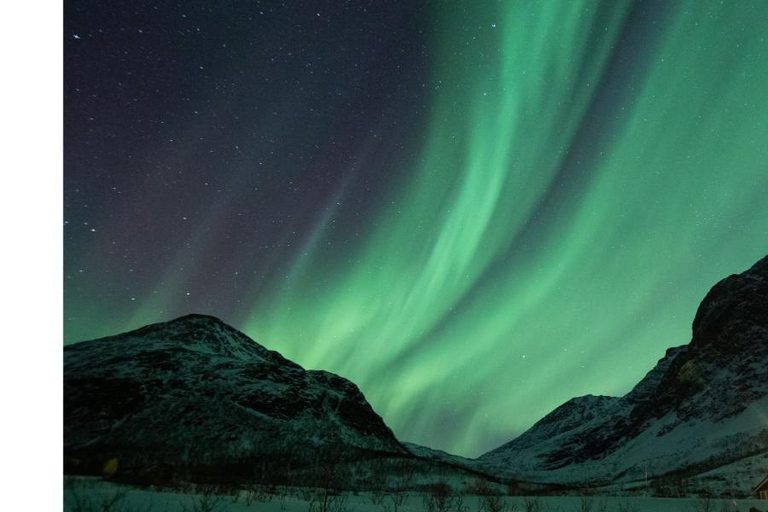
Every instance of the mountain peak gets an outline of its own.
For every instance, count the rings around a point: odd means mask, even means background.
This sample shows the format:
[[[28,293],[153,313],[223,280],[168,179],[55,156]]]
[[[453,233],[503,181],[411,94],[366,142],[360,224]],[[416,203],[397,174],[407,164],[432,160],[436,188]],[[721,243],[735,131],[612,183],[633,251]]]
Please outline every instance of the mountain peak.
[[[729,352],[743,347],[733,344],[740,342],[750,343],[754,341],[751,336],[745,336],[747,329],[765,334],[768,330],[768,255],[754,264],[751,268],[740,274],[734,274],[718,282],[707,294],[698,309],[692,325],[693,337],[691,346],[710,346]]]
[[[145,468],[159,462],[175,464],[198,463],[239,463],[261,457],[281,456],[283,460],[304,463],[320,449],[339,449],[345,452],[374,451],[401,454],[405,451],[356,386],[342,377],[326,372],[309,371],[256,343],[247,336],[214,317],[202,315],[187,315],[170,321],[150,325],[127,333],[71,345],[64,348],[64,430],[65,452],[78,459],[102,462],[104,456],[120,456],[121,462]]]
[[[197,313],[190,313],[171,320],[164,323],[206,323],[213,324],[228,325],[217,317],[212,315]]]
[[[764,454],[768,432],[764,418],[768,399],[768,257],[764,257],[743,273],[727,277],[715,285],[702,301],[693,323],[693,337],[689,344],[669,349],[655,367],[625,396],[618,398],[578,397],[561,405],[517,438],[482,456],[480,462],[497,466],[508,476],[546,479],[563,483],[576,483],[591,480],[644,479],[650,470],[653,477],[686,472],[715,480],[732,474],[731,489],[749,490],[735,469],[716,475],[707,471],[731,465],[735,468],[757,454]],[[754,472],[763,476],[768,459],[754,460]]]
[[[206,328],[213,330],[220,329],[238,332],[233,328],[217,317],[210,315],[195,313],[190,313],[171,320],[149,324],[133,331],[130,331],[125,334],[130,334],[151,332],[157,330],[174,330],[183,329]]]
[[[169,321],[151,324],[119,336],[123,344],[138,340],[141,349],[181,348],[223,357],[248,358],[256,357],[281,362],[287,361],[278,353],[265,348],[246,335],[214,316],[194,313],[182,316]],[[102,340],[114,340],[115,335]]]

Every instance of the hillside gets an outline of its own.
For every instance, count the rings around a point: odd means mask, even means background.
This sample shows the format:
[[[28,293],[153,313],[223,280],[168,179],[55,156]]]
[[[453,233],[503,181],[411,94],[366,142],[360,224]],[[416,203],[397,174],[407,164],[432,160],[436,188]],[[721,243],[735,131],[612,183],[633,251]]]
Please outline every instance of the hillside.
[[[174,472],[181,467],[220,467],[259,462],[283,466],[312,464],[319,456],[329,461],[378,453],[402,455],[407,453],[352,382],[325,371],[309,371],[258,344],[214,317],[190,315],[169,322],[151,325],[128,333],[67,346],[64,350],[64,451],[72,471],[98,471],[106,460],[118,458],[122,470]]]
[[[767,256],[743,273],[726,278],[712,288],[699,307],[692,326],[692,340],[688,345],[671,349],[633,390],[623,397],[587,396],[574,398],[553,411],[519,437],[480,457],[477,462],[494,473],[528,479],[580,485],[593,485],[610,482],[660,478],[678,480],[698,475],[701,486],[707,478],[710,484],[746,493],[768,470],[768,311],[768,260]]]

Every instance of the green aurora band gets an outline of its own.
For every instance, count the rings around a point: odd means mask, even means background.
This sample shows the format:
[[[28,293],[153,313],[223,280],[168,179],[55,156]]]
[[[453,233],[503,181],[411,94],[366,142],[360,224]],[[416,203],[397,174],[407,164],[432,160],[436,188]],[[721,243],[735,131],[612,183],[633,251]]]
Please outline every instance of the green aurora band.
[[[247,320],[235,325],[259,342],[308,368],[330,370],[355,382],[399,438],[473,457],[513,438],[564,401],[581,394],[625,394],[670,347],[688,343],[695,310],[710,287],[726,275],[745,270],[768,250],[768,1],[715,2],[535,1],[430,2],[432,26],[426,34],[433,53],[429,110],[423,142],[411,168],[394,170],[389,188],[371,208],[366,228],[351,246],[350,235],[328,227],[344,215],[345,189],[341,189],[303,246],[296,250],[285,278],[268,289],[253,289],[233,317]],[[184,295],[186,275],[197,268],[192,253],[180,253],[149,299],[140,301],[123,330],[168,318],[161,311]],[[223,206],[201,224],[191,246],[205,246],[205,231],[226,222]],[[82,315],[81,322],[106,330],[104,321]],[[72,303],[70,309],[88,311],[84,305]]]
[[[768,3],[729,5],[675,1],[643,50],[644,70],[626,72],[610,111],[591,111],[633,4],[626,2],[586,2],[487,2],[468,9],[438,3],[435,34],[440,51],[434,70],[436,87],[425,145],[409,181],[383,204],[375,226],[351,259],[334,253],[333,247],[310,243],[279,291],[257,302],[245,331],[308,367],[332,370],[355,381],[397,434],[459,454],[476,455],[519,433],[559,404],[575,395],[624,393],[648,371],[668,347],[686,343],[695,309],[709,287],[728,273],[743,270],[768,249],[768,25]],[[569,151],[586,123],[601,124],[578,158],[569,158]],[[547,207],[554,184],[564,170],[576,177],[554,207]],[[526,228],[537,222],[543,224],[530,236]]]

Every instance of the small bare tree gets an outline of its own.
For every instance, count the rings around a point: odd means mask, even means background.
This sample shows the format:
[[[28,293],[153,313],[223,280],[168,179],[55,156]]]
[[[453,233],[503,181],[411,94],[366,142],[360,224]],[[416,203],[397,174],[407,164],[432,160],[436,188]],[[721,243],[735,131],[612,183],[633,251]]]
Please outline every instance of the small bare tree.
[[[269,487],[258,485],[246,490],[243,494],[242,498],[246,505],[250,506],[255,502],[262,502],[262,503],[271,501],[277,494],[276,487]]]
[[[336,466],[318,468],[320,473],[316,475],[315,487],[307,492],[305,499],[308,503],[309,507],[308,512],[347,512],[347,507],[348,497],[342,491],[342,486],[348,482],[349,475],[343,470],[342,466]]]
[[[587,496],[582,496],[580,499],[576,509],[577,512],[591,512],[593,504],[591,498],[585,497]]]
[[[402,506],[406,504],[410,496],[405,492],[389,492],[385,497],[382,507],[384,512],[399,512]]]
[[[336,489],[326,488],[317,489],[316,492],[312,493],[308,502],[308,512],[346,512],[348,497]]]
[[[449,485],[443,482],[439,482],[430,486],[426,493],[422,494],[422,501],[427,512],[448,512],[460,510],[463,506],[463,500],[460,501],[456,498],[459,498],[453,491]]]
[[[503,497],[497,494],[483,494],[479,496],[479,512],[507,512],[508,507]]]
[[[381,488],[376,488],[370,491],[369,495],[369,499],[372,505],[384,505],[385,500],[387,496],[387,490],[383,487],[379,487]]]
[[[212,484],[204,484],[198,488],[190,508],[184,503],[181,504],[183,512],[216,512],[221,505],[222,495],[218,493],[218,488]]]

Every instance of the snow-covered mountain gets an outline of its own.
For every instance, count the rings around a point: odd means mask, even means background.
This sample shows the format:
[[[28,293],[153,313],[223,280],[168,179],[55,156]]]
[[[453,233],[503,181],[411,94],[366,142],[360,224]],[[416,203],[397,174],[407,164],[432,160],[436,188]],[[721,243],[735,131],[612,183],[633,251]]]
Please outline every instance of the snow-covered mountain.
[[[516,439],[480,457],[477,462],[494,473],[539,481],[579,484],[621,480],[627,481],[644,479],[647,471],[649,478],[698,476],[726,482],[732,490],[746,491],[768,472],[768,256],[743,273],[726,278],[713,287],[702,302],[693,322],[693,337],[689,345],[670,349],[653,370],[629,393],[623,397],[587,396],[572,399],[556,409]]]
[[[133,465],[145,467],[154,464],[212,464],[263,459],[291,461],[333,452],[407,454],[383,421],[373,410],[355,384],[334,374],[322,371],[309,371],[256,343],[245,335],[213,317],[190,315],[168,322],[151,325],[125,334],[74,344],[64,348],[64,450],[68,461],[92,466],[117,457],[122,467]]]
[[[305,370],[213,317],[192,315],[111,337],[76,344],[64,348],[64,438],[65,460],[86,470],[101,469],[106,460],[119,459],[122,468],[136,466],[144,473],[153,466],[206,466],[239,463],[253,471],[254,462],[268,460],[296,468],[314,459],[362,457],[372,461],[373,473],[379,456],[409,461],[417,471],[443,473],[448,468],[531,482],[598,486],[611,483],[656,480],[665,484],[696,480],[701,488],[745,493],[768,473],[768,260],[767,256],[744,273],[727,277],[711,289],[701,304],[693,322],[693,338],[688,345],[669,349],[653,370],[624,397],[586,396],[573,399],[554,410],[521,436],[473,461],[398,441],[353,383],[331,373]]]

